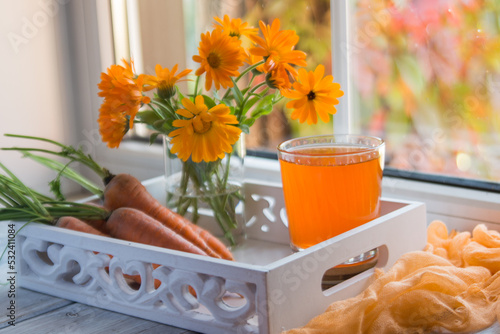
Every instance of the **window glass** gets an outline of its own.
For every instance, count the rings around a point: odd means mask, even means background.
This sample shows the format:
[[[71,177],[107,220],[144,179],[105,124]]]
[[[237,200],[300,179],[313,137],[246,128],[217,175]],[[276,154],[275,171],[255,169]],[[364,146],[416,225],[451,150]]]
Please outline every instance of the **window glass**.
[[[359,0],[351,2],[351,12],[354,19],[349,47],[349,54],[353,60],[352,73],[354,99],[358,113],[361,131],[385,138],[387,143],[387,165],[399,169],[466,178],[471,178],[498,182],[500,178],[500,66],[500,37],[499,32],[500,2],[493,0]]]

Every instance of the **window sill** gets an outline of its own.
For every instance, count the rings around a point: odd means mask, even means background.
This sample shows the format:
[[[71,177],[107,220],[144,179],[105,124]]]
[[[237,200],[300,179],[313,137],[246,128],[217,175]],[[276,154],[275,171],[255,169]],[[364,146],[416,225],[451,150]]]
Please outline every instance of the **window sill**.
[[[469,230],[478,223],[484,223],[488,226],[495,225],[496,230],[500,224],[500,197],[499,193],[449,186],[386,176],[383,180],[383,197],[422,202],[426,204],[428,222],[437,219],[443,220],[462,230]],[[104,147],[98,151],[99,157],[103,164],[116,173],[131,173],[143,181],[163,174],[163,146],[155,144],[150,146],[146,143],[129,141],[122,143],[119,150],[110,150]],[[248,155],[245,159],[245,178],[260,180],[265,183],[281,183],[279,164],[277,160],[262,158]]]
[[[437,184],[394,177],[384,177],[382,196],[389,198],[422,202],[426,204],[428,222],[438,219],[448,222],[460,230],[471,230],[477,223],[484,223],[490,227],[494,224],[497,230],[500,224],[500,193],[477,190]],[[253,157],[245,158],[246,173],[247,177],[265,181],[281,183],[279,166],[279,162],[275,160]]]

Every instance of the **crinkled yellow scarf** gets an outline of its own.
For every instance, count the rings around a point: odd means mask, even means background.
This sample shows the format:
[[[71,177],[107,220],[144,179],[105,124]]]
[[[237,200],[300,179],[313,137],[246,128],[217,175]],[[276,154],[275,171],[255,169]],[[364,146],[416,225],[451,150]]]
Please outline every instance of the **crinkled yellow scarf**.
[[[449,235],[446,225],[439,221],[433,221],[428,228],[428,246],[422,251],[411,252],[402,256],[389,271],[376,270],[374,280],[366,290],[356,297],[331,304],[325,312],[311,320],[305,327],[284,332],[288,334],[320,334],[392,333],[468,332],[480,330],[489,327],[496,321],[500,321],[500,233],[488,229],[483,225],[477,225],[472,233],[452,231]]]

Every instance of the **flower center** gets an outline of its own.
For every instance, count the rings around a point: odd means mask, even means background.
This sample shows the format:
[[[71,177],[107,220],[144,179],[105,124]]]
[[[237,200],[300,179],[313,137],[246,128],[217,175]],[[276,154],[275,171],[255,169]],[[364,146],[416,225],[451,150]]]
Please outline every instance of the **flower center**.
[[[219,56],[213,52],[209,54],[207,58],[207,61],[210,66],[210,67],[214,68],[218,68],[221,64],[221,60]]]
[[[316,94],[312,91],[310,91],[307,95],[308,100],[314,100],[316,96]]]
[[[205,121],[200,117],[196,117],[193,121],[193,128],[195,133],[202,134],[211,129],[212,123],[211,121]]]

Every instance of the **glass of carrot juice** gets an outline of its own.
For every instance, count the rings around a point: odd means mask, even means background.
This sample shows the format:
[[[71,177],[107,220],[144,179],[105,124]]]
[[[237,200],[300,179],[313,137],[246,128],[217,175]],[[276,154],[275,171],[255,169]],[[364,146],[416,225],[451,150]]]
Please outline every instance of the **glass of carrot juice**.
[[[384,166],[385,144],[383,140],[375,137],[356,135],[320,135],[293,139],[285,141],[278,146],[278,151],[291,246],[294,251],[302,250],[354,228],[378,217],[380,212],[380,205],[382,174]]]

